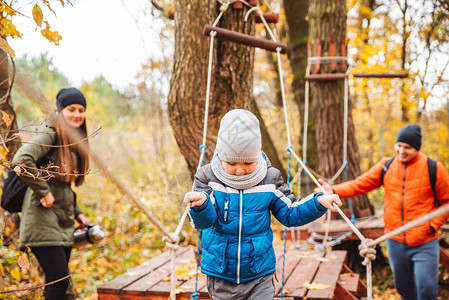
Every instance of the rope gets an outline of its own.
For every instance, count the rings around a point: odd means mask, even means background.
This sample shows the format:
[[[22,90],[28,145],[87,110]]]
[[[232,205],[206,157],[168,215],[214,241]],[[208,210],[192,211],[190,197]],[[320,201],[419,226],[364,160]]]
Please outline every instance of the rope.
[[[284,292],[285,266],[286,245],[287,235],[287,228],[285,225],[284,230],[284,238],[283,257],[282,277],[281,286],[281,299],[283,299]],[[287,181],[287,187],[290,187],[289,180],[290,182],[291,170],[291,155],[289,151],[289,147],[288,146],[287,150],[289,153],[288,162]]]

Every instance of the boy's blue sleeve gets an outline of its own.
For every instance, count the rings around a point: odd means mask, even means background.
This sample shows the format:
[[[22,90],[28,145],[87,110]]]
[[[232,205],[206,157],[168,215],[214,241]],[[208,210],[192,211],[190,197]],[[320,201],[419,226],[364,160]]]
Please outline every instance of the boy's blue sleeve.
[[[323,195],[322,193],[313,193],[304,198],[299,201],[294,202],[294,197],[292,194],[290,189],[284,185],[280,171],[275,181],[276,191],[272,201],[271,200],[270,208],[274,216],[279,222],[288,227],[304,225],[317,219],[323,215],[328,210],[318,202],[317,197]]]
[[[203,205],[190,208],[189,215],[191,222],[192,226],[197,229],[205,229],[211,227],[216,222],[217,218],[217,214],[214,205],[213,205],[209,195],[205,193],[208,199],[203,203]]]

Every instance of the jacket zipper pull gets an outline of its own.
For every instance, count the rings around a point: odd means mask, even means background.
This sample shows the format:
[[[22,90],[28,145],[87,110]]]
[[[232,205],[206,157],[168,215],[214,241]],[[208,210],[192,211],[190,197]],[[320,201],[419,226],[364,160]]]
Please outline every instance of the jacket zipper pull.
[[[230,200],[226,199],[224,209],[224,220],[226,223],[228,214],[229,201]]]

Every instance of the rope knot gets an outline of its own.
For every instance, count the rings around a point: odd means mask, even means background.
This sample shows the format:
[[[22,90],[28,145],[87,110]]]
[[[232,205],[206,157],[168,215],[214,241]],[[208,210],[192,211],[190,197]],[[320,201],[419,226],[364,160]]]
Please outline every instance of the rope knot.
[[[197,292],[190,294],[190,299],[193,300],[197,300],[199,295],[199,293]]]
[[[202,150],[206,148],[206,145],[203,144],[199,146],[200,150]]]
[[[376,254],[375,245],[369,246],[367,245],[370,244],[373,240],[371,239],[366,239],[362,241],[358,248],[359,248],[359,253],[364,259],[365,260],[361,263],[365,266],[376,258]]]
[[[179,248],[179,244],[178,246],[179,241],[179,237],[172,234],[171,233],[170,237],[166,236],[163,237],[162,240],[167,247],[171,250],[177,251]]]
[[[293,146],[289,146],[285,149],[289,152],[291,152],[293,148],[291,147]]]
[[[224,2],[222,2],[220,8],[219,8],[221,12],[225,12],[228,8],[230,4],[230,2],[228,1]]]

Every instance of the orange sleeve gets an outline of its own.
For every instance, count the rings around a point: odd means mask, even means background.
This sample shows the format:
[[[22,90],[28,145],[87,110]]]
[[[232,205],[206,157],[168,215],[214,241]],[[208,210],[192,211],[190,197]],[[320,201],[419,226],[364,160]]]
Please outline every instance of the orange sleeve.
[[[353,180],[331,186],[336,194],[337,194],[342,198],[346,198],[355,196],[366,193],[377,188],[381,185],[381,172],[382,168],[385,163],[389,158],[384,156],[379,162],[366,172],[361,175]]]
[[[441,206],[446,204],[449,205],[449,174],[447,170],[441,162],[437,162],[436,190],[437,198]],[[431,225],[437,230],[447,221],[449,217],[449,213],[448,213],[436,218],[431,221]]]

